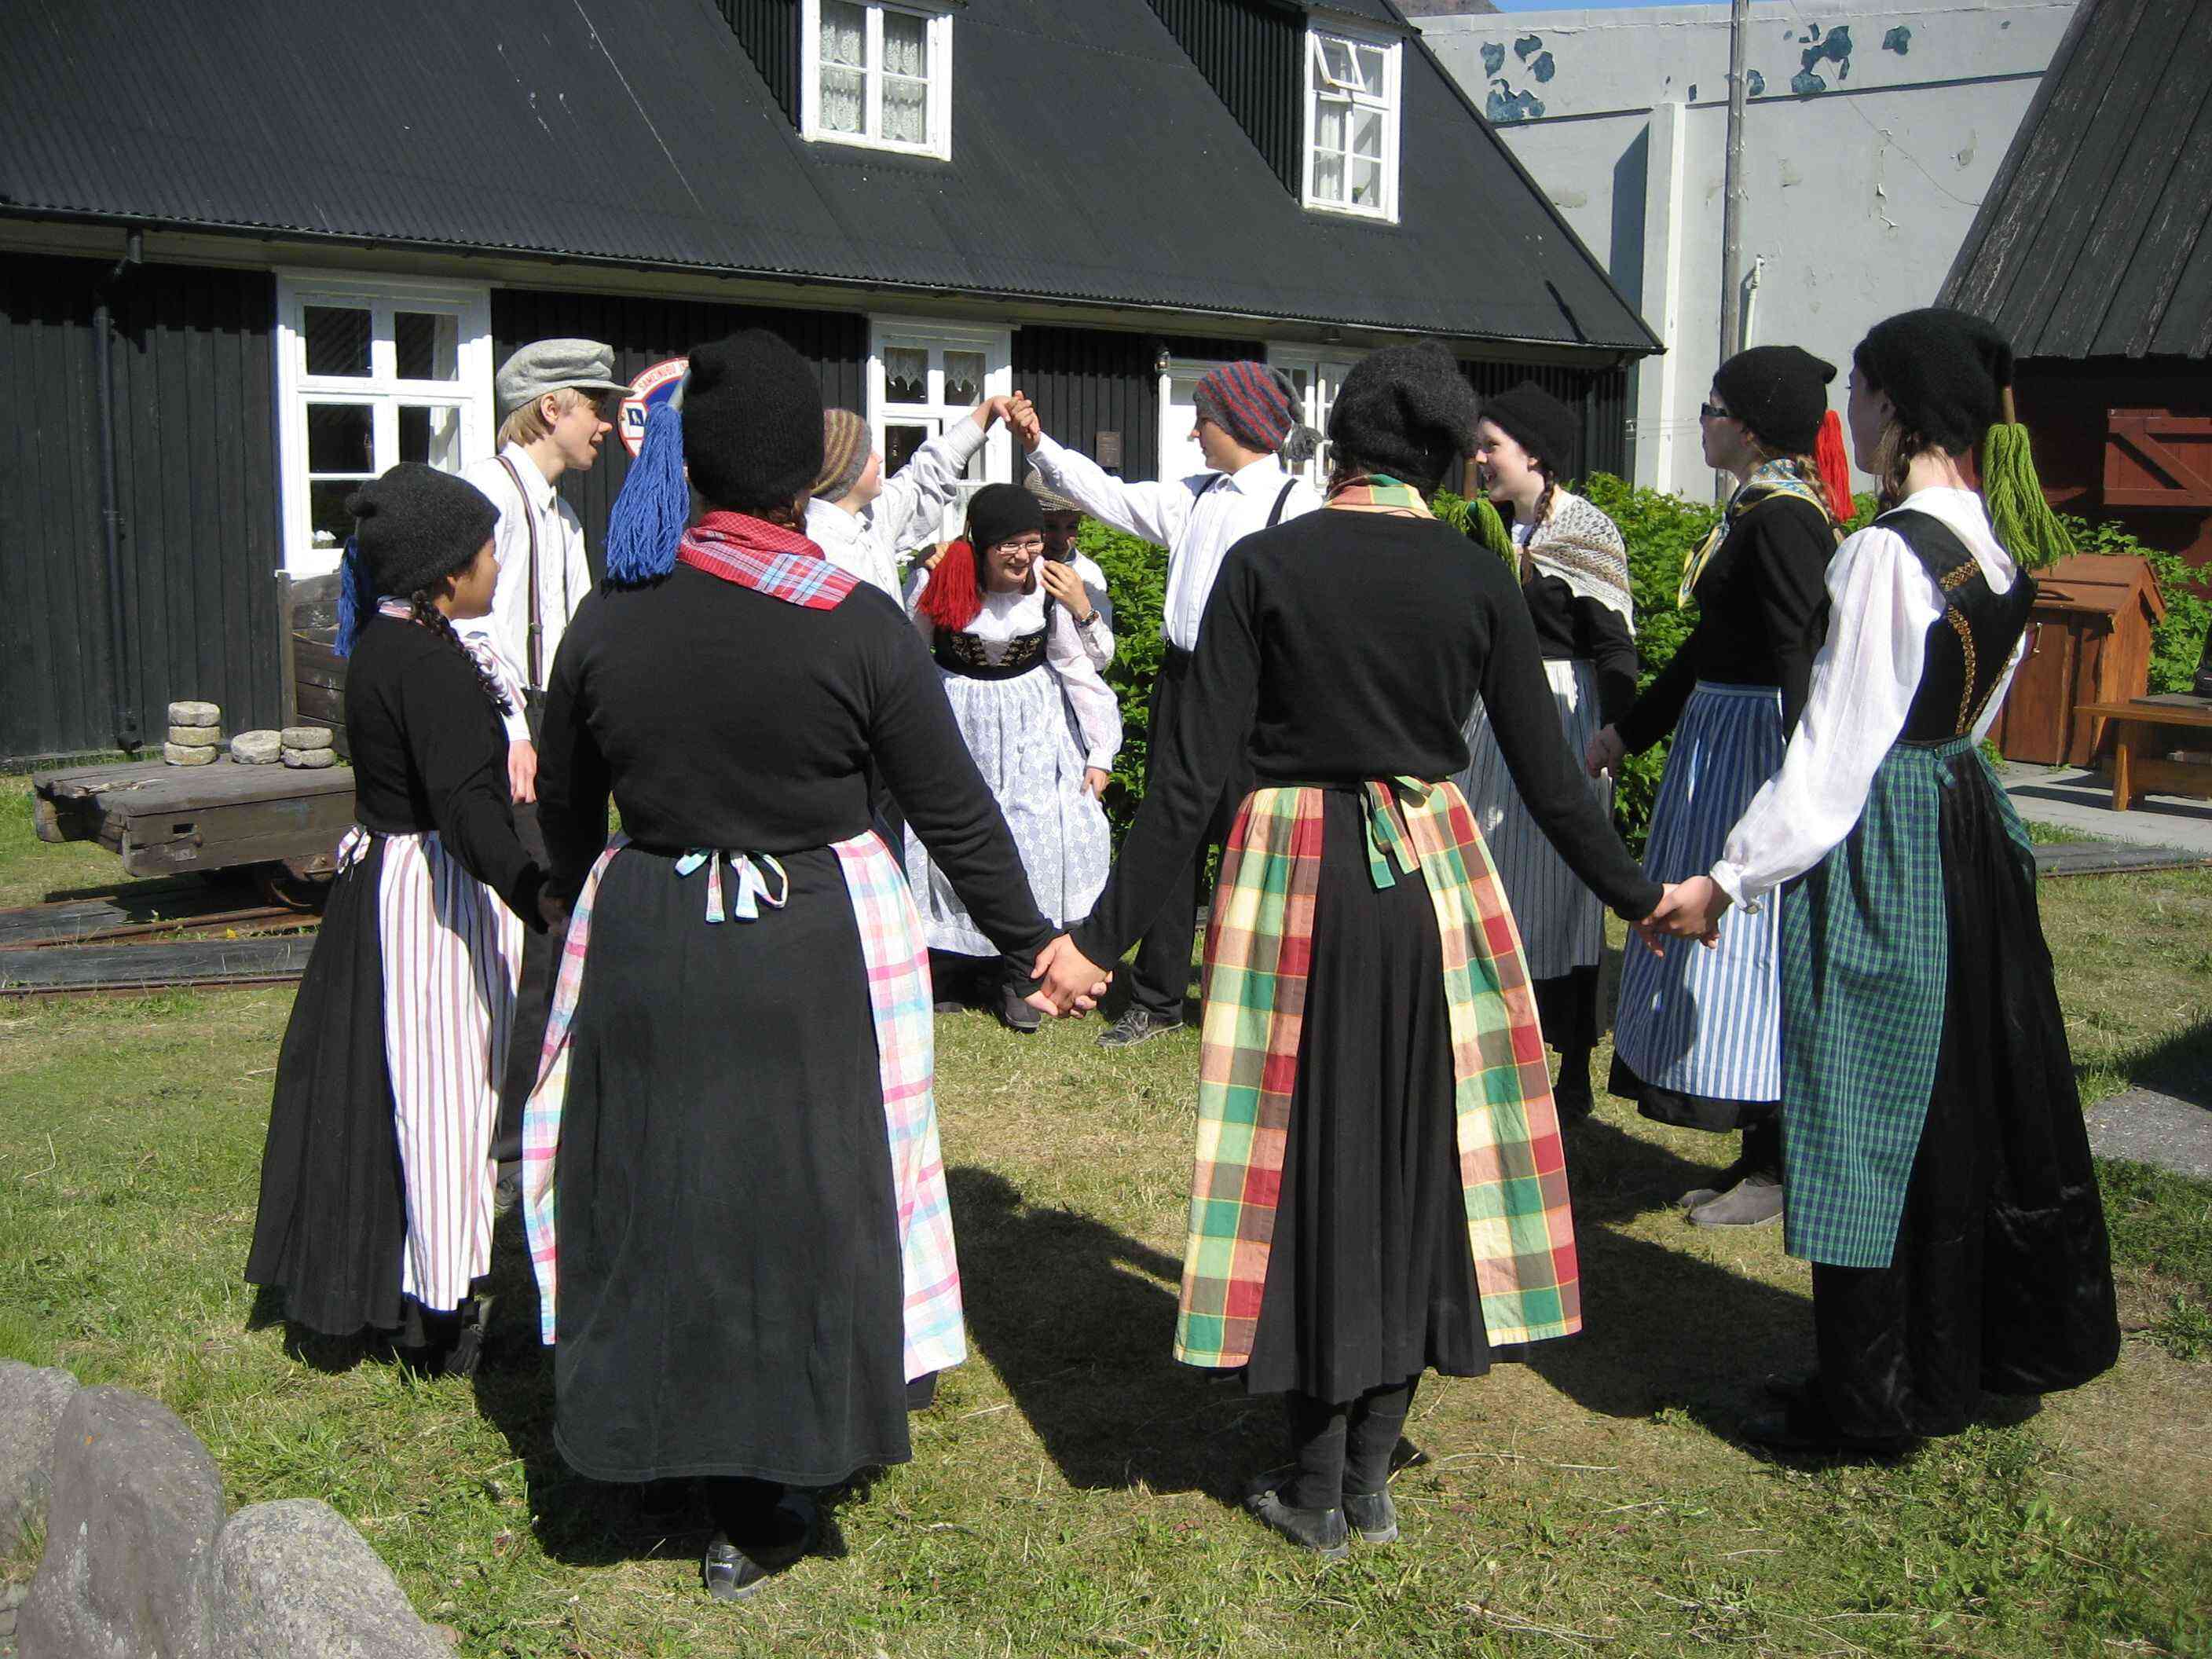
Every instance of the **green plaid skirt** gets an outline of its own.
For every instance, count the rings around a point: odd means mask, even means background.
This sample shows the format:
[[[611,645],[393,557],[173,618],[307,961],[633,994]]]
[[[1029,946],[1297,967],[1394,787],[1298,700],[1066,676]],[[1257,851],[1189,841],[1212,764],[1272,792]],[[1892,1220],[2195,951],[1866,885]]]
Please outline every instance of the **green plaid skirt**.
[[[1440,933],[1455,1081],[1455,1137],[1470,1246],[1487,1339],[1494,1346],[1567,1334],[1581,1328],[1578,1272],[1560,1134],[1542,1037],[1517,929],[1473,817],[1455,785],[1399,779],[1365,784],[1370,877],[1381,890],[1404,878],[1426,884]],[[1310,984],[1315,902],[1322,867],[1322,790],[1310,786],[1261,788],[1246,799],[1230,836],[1206,938],[1197,1149],[1176,1347],[1176,1358],[1201,1367],[1231,1368],[1249,1360],[1265,1285]]]
[[[1894,745],[1875,774],[1864,811],[1851,834],[1804,878],[1784,910],[1783,941],[1783,1123],[1786,1173],[1785,1246],[1790,1254],[1825,1266],[1875,1269],[1890,1266],[1906,1190],[1936,1080],[1948,989],[1950,945],[1939,825],[1944,794],[1968,768],[1987,766],[1969,737],[1936,745]],[[1992,788],[2008,836],[2026,838],[2002,790]]]

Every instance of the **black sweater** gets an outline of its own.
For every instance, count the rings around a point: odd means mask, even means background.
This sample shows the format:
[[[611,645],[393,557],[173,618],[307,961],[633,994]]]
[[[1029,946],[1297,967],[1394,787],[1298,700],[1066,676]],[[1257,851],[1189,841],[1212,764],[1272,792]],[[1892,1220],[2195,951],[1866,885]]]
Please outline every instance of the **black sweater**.
[[[1564,579],[1534,568],[1522,585],[1543,659],[1587,659],[1594,665],[1601,723],[1610,723],[1620,718],[1635,699],[1640,667],[1632,629],[1619,612],[1598,600],[1576,592]]]
[[[508,745],[498,710],[486,695],[473,664],[448,641],[418,623],[373,615],[356,639],[346,676],[345,714],[358,820],[366,829],[390,835],[434,831],[470,873],[498,895],[532,929],[543,928],[537,900],[544,876],[516,837],[506,763]]]
[[[633,842],[665,853],[706,848],[781,854],[821,848],[868,830],[872,766],[982,931],[1004,951],[1035,953],[1054,933],[1036,906],[1012,836],[962,738],[927,649],[896,604],[863,584],[832,610],[804,609],[680,564],[671,575],[644,588],[598,590],[578,608],[553,664],[540,746],[540,810],[559,892],[573,894],[605,844],[610,793]]]
[[[1527,605],[1508,567],[1437,520],[1325,509],[1244,538],[1226,556],[1206,610],[1187,690],[1172,729],[1158,734],[1146,798],[1091,918],[1073,931],[1078,945],[1094,963],[1114,963],[1158,913],[1195,849],[1239,749],[1247,746],[1259,782],[1348,786],[1395,775],[1446,780],[1469,763],[1462,724],[1477,694],[1482,697],[1509,769],[1529,811],[1577,874],[1620,914],[1641,917],[1656,907],[1662,891],[1631,860],[1566,750]]]
[[[1734,504],[1729,537],[1700,575],[1694,590],[1700,613],[1695,629],[1667,666],[1616,726],[1629,752],[1645,750],[1672,732],[1697,682],[1779,687],[1785,738],[1793,731],[1807,699],[1812,662],[1826,637],[1829,604],[1824,577],[1837,545],[1828,517],[1799,497],[1763,493]]]

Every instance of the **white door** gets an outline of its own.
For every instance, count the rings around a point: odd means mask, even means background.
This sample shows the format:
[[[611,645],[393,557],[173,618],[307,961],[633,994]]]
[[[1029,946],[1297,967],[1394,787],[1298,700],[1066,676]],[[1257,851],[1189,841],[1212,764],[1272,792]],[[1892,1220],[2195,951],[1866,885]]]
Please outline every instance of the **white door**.
[[[1218,364],[1210,361],[1171,359],[1168,371],[1160,380],[1160,394],[1158,477],[1163,480],[1180,479],[1209,471],[1200,447],[1192,434],[1195,422],[1194,392],[1198,381]]]
[[[1288,374],[1299,398],[1303,410],[1302,422],[1325,434],[1329,409],[1340,384],[1352,368],[1351,361],[1274,351],[1270,353],[1270,362]],[[1329,465],[1327,442],[1317,445],[1316,453],[1297,471],[1317,489],[1324,488]]]

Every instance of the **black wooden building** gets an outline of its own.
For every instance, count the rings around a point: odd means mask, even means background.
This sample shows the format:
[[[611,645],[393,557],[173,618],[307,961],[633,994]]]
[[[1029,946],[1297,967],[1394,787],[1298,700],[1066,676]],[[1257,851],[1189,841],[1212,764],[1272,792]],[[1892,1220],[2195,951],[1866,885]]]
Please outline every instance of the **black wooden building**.
[[[817,365],[828,398],[866,412],[895,455],[988,390],[1030,390],[1054,433],[1140,478],[1180,465],[1190,380],[1212,360],[1266,356],[1305,383],[1317,413],[1360,352],[1391,339],[1431,334],[1451,342],[1479,389],[1534,375],[1584,410],[1584,467],[1620,467],[1626,366],[1659,343],[1388,0],[368,0],[343,7],[276,0],[9,0],[0,20],[0,759],[135,744],[173,696],[219,700],[234,726],[270,721],[278,708],[276,574],[330,568],[351,482],[404,458],[458,466],[493,446],[492,368],[519,343],[558,334],[611,341],[627,378],[738,326],[775,327]],[[627,456],[611,440],[598,469],[565,482],[595,547]],[[997,477],[1018,465],[1000,439],[981,465]]]

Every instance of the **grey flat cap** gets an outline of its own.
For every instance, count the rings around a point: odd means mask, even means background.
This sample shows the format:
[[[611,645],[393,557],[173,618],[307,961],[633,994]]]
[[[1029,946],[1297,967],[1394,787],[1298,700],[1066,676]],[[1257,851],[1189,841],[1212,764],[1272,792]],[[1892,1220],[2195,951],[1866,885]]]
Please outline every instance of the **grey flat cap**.
[[[1084,511],[1079,504],[1057,492],[1046,484],[1039,472],[1032,471],[1025,482],[1026,488],[1036,500],[1042,511],[1048,513]]]
[[[613,378],[613,348],[602,343],[582,338],[557,338],[535,341],[517,349],[496,372],[495,393],[502,416],[542,395],[570,387],[594,392],[629,392],[629,384]]]

